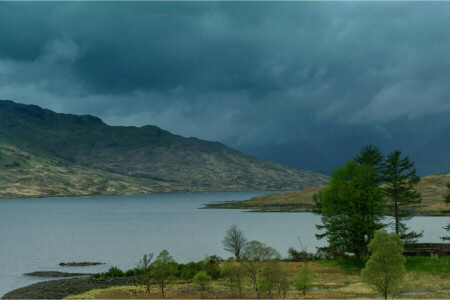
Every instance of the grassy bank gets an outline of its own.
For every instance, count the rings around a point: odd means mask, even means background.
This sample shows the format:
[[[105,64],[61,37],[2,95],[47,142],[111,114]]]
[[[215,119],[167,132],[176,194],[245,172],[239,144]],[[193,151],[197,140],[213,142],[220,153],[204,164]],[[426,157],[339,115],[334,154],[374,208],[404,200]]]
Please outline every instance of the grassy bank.
[[[289,274],[290,288],[285,298],[333,299],[354,298],[381,298],[368,284],[362,283],[359,274],[364,265],[364,261],[339,258],[340,259],[312,261],[308,263],[315,275],[313,290],[307,293],[305,297],[293,288],[296,274],[303,263],[299,262],[283,262],[282,266]],[[450,258],[448,257],[437,260],[425,257],[409,257],[406,266],[408,271],[401,292],[397,297],[406,298],[450,298]],[[239,298],[238,292],[231,293],[227,281],[221,278],[213,281],[209,288],[203,293],[188,280],[180,280],[172,282],[167,289],[166,298],[198,299],[202,298],[211,299]],[[94,289],[80,294],[67,296],[67,299],[140,299],[145,298],[152,299],[161,297],[157,286],[153,286],[150,293],[146,293],[143,287],[133,285],[118,286],[101,289]],[[246,280],[244,286],[242,298],[254,298],[254,293],[250,282]],[[281,298],[275,290],[271,298]],[[268,294],[263,294],[261,298],[269,298]]]
[[[230,201],[222,203],[215,203],[207,204],[204,208],[237,209],[246,209],[258,212],[311,212],[315,206],[313,199],[313,195],[326,187],[318,187],[295,192],[290,192],[275,194],[264,195],[255,197],[249,200],[239,201]],[[422,178],[420,182],[415,187],[422,195],[422,203],[409,205],[408,209],[412,211],[415,216],[450,216],[450,208],[444,203],[443,198],[446,189],[445,184],[450,181],[450,173],[442,174],[430,175]]]

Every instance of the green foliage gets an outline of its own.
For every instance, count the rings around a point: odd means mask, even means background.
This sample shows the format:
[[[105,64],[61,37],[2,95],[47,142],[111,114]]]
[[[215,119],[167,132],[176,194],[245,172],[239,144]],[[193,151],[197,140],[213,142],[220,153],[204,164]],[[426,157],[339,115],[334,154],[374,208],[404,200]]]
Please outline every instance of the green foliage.
[[[265,245],[266,244],[254,240],[248,243],[247,243],[245,248],[244,249],[244,258],[246,261],[250,261],[261,262],[273,259],[277,259],[280,258],[280,254],[273,248]]]
[[[251,281],[253,285],[255,291],[255,295],[258,299],[259,295],[258,282],[261,277],[263,270],[264,262],[267,261],[280,258],[279,254],[274,248],[266,246],[265,244],[258,241],[249,241],[244,249],[243,263],[242,265],[245,272]]]
[[[274,287],[273,288],[273,283],[270,281],[265,277],[260,277],[257,284],[258,286],[258,290],[264,293],[268,293],[267,294],[271,299],[271,294]]]
[[[122,277],[125,275],[123,271],[120,269],[116,267],[110,267],[107,271],[99,274],[96,278],[101,278],[99,279],[107,278]]]
[[[225,250],[234,254],[237,261],[238,259],[238,262],[241,258],[241,253],[247,242],[247,238],[246,238],[244,233],[239,229],[238,228],[236,224],[232,224],[228,230],[226,231],[224,239],[222,242],[224,249]]]
[[[203,270],[204,271],[210,276],[214,279],[216,279],[220,277],[220,271],[219,264],[224,260],[219,257],[215,255],[207,257],[201,262],[202,271]]]
[[[409,229],[406,225],[405,221],[409,220],[412,216],[411,212],[405,209],[402,209],[403,206],[414,203],[421,203],[421,194],[412,187],[420,181],[420,177],[416,175],[416,170],[414,166],[414,162],[410,161],[408,156],[401,158],[401,151],[395,150],[387,156],[383,174],[386,184],[383,190],[384,194],[389,198],[390,202],[389,206],[391,209],[394,220],[395,233],[404,241],[409,243],[414,242],[424,234],[418,233],[412,231],[408,232]]]
[[[357,164],[367,166],[372,169],[373,173],[373,178],[375,186],[376,185],[380,184],[383,180],[384,157],[380,150],[377,146],[371,145],[366,145],[362,147],[358,154],[354,159]]]
[[[142,259],[138,262],[137,267],[135,270],[138,270],[141,274],[142,275],[137,278],[136,284],[145,286],[147,294],[148,293],[150,293],[153,279],[151,266],[151,261],[154,255],[155,254],[151,253],[149,254],[144,254]]]
[[[302,262],[315,260],[316,258],[315,254],[306,252],[307,251],[301,250],[303,251],[298,251],[295,249],[291,247],[288,250],[288,258],[290,261],[297,262]]]
[[[375,234],[374,238],[369,245],[369,249],[372,254],[366,264],[366,266],[361,273],[362,280],[370,284],[378,291],[383,294],[385,300],[389,294],[395,294],[401,285],[404,276],[406,272],[405,265],[406,260],[402,254],[403,252],[403,243],[399,237],[399,236],[394,233],[389,234],[385,231],[380,231]]]
[[[174,277],[176,273],[178,268],[176,263],[172,256],[171,256],[167,250],[163,250],[151,265],[152,271],[151,273],[153,277],[154,282],[159,285],[163,299],[165,296],[165,288],[167,283]]]
[[[340,252],[349,252],[354,253],[356,257],[360,258],[367,253],[367,246],[371,238],[375,232],[384,226],[381,221],[383,217],[383,201],[381,191],[374,183],[373,172],[371,168],[365,165],[358,166],[354,161],[350,160],[344,165],[336,169],[331,177],[329,186],[323,191],[321,203],[322,224],[316,227],[325,231],[326,233],[315,235],[320,239],[325,237],[333,251]]]
[[[309,268],[306,264],[298,271],[298,272],[295,284],[295,288],[303,293],[303,295],[306,295],[306,292],[311,290],[313,286],[312,284],[314,279],[314,274]]]
[[[176,274],[177,277],[187,280],[192,280],[193,277],[200,271],[202,271],[203,267],[203,262],[190,262],[186,264],[179,264],[178,266],[178,270]]]
[[[193,284],[199,287],[200,287],[201,291],[205,291],[205,289],[210,283],[212,279],[205,271],[200,271],[194,276],[193,280]]]
[[[286,293],[289,285],[288,282],[288,275],[287,270],[283,269],[281,265],[278,261],[274,260],[265,263],[263,268],[262,275],[268,283],[264,286],[265,288],[265,292],[267,292],[270,298],[274,289],[278,290],[278,298],[283,294],[284,298]]]
[[[192,280],[195,275],[200,271],[204,271],[210,276],[214,279],[220,278],[220,272],[219,264],[224,260],[216,255],[212,255],[207,257],[201,261],[197,262],[190,262],[186,264],[178,264],[178,269],[175,276],[187,280]]]
[[[241,263],[235,261],[230,259],[221,264],[220,268],[221,270],[221,277],[226,278],[230,287],[230,292],[233,293],[235,287],[236,288],[237,288],[239,292],[240,298],[242,295],[242,286],[244,274],[244,270],[241,264]]]
[[[360,274],[361,270],[365,267],[365,264],[368,258],[358,259],[354,257],[340,257],[331,260],[331,265],[345,271],[349,273],[358,274]]]

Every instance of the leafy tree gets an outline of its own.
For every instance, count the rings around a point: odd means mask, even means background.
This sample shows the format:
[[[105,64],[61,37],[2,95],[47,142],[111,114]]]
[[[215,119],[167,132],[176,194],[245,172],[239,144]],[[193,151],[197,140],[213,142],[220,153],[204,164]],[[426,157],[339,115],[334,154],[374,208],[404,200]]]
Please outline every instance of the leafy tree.
[[[302,268],[300,268],[298,272],[297,277],[295,284],[295,288],[303,293],[303,295],[306,295],[306,292],[312,289],[312,285],[314,278],[314,273],[309,269],[308,265],[305,264]]]
[[[152,273],[154,281],[159,285],[162,294],[162,298],[165,298],[165,290],[166,286],[170,280],[175,274],[177,271],[177,265],[175,261],[172,257],[167,250],[163,250],[151,265],[152,269]]]
[[[146,293],[150,293],[151,289],[152,282],[151,265],[151,261],[154,255],[155,254],[152,253],[148,254],[144,254],[143,258],[138,262],[137,267],[138,271],[139,269],[141,274],[138,278],[136,282],[139,285],[144,285],[146,289]]]
[[[268,279],[265,277],[261,277],[258,281],[258,289],[260,292],[267,293],[267,295],[271,300],[272,296],[272,291],[274,287],[272,282]]]
[[[283,269],[279,261],[273,260],[274,261],[269,261],[264,264],[262,275],[268,283],[264,286],[265,290],[268,294],[269,298],[273,297],[272,296],[272,291],[276,289],[278,292],[278,297],[280,297],[283,292],[284,298],[287,291],[288,285],[288,275],[287,271]]]
[[[390,201],[389,206],[391,209],[394,220],[395,233],[405,242],[414,242],[419,238],[423,236],[423,233],[417,233],[413,231],[408,232],[409,228],[407,227],[405,222],[411,218],[412,214],[408,210],[403,208],[405,205],[421,202],[421,194],[412,187],[420,181],[420,177],[416,175],[416,170],[414,166],[414,162],[411,162],[408,156],[401,158],[401,151],[395,150],[387,156],[384,171],[384,179],[386,183],[385,187],[383,189],[384,193]]]
[[[264,262],[273,259],[277,259],[281,256],[279,254],[274,248],[266,246],[265,244],[258,241],[252,241],[246,244],[244,251],[243,263],[242,265],[245,272],[250,279],[253,285],[255,292],[256,299],[259,295],[258,283],[263,271]]]
[[[207,256],[201,263],[202,270],[204,271],[210,276],[214,279],[216,279],[220,277],[220,273],[219,264],[224,261],[223,260],[223,259],[215,255],[211,255],[213,256]]]
[[[194,285],[199,286],[202,292],[206,290],[205,289],[210,283],[212,279],[205,271],[200,271],[194,276],[193,281]]]
[[[377,146],[371,145],[366,145],[361,148],[358,154],[354,159],[357,164],[361,165],[365,165],[369,167],[373,170],[373,180],[376,185],[380,184],[383,180],[383,177],[384,157],[380,150]]]
[[[403,243],[399,237],[399,236],[394,233],[389,234],[385,231],[378,231],[375,235],[374,239],[369,243],[369,249],[372,254],[367,262],[365,267],[362,271],[361,275],[363,281],[369,283],[387,299],[388,294],[394,294],[398,289],[406,272],[405,267],[406,260],[402,254],[403,252]]]
[[[447,183],[447,191],[445,195],[444,196],[444,200],[446,204],[450,204],[450,183]],[[450,233],[450,221],[444,228],[446,231]],[[442,240],[450,240],[450,236],[444,236],[446,237],[441,237]]]
[[[358,166],[355,161],[350,160],[344,165],[336,169],[331,177],[329,186],[323,191],[321,203],[322,225],[316,225],[318,229],[325,230],[324,233],[315,235],[320,239],[326,237],[329,244],[329,248],[341,251],[354,253],[357,258],[360,258],[367,253],[367,246],[373,234],[384,226],[381,222],[383,215],[383,201],[381,191],[374,183],[372,169],[364,165]]]
[[[243,273],[243,269],[240,263],[232,260],[228,260],[223,263],[222,263],[220,267],[221,269],[221,276],[227,279],[229,283],[230,289],[231,294],[233,294],[235,286],[238,290],[240,299],[242,296],[242,287]]]
[[[222,242],[225,250],[234,254],[237,261],[238,259],[238,262],[241,258],[241,254],[242,250],[245,246],[247,239],[242,231],[238,228],[236,224],[232,224],[228,230],[226,231],[224,239]]]

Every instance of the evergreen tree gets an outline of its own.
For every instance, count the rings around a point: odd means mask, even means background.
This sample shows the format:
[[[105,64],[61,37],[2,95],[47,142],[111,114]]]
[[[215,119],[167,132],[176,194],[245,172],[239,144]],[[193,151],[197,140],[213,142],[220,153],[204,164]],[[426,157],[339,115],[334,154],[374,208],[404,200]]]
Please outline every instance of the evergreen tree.
[[[403,207],[407,205],[421,202],[421,194],[412,187],[420,181],[420,177],[416,175],[416,170],[414,166],[414,162],[411,162],[408,156],[401,158],[401,151],[395,150],[387,156],[384,171],[384,179],[386,184],[383,190],[389,201],[388,207],[390,208],[391,214],[394,220],[395,233],[404,241],[408,243],[415,242],[419,238],[423,236],[423,234],[412,231],[408,232],[409,229],[404,222],[412,218],[412,213]]]
[[[354,159],[359,165],[365,165],[371,168],[373,172],[374,183],[378,185],[383,181],[383,177],[384,157],[380,150],[377,146],[371,145],[366,145],[361,148],[358,154]]]
[[[361,274],[362,280],[374,286],[375,289],[383,294],[384,298],[387,299],[388,294],[394,294],[400,285],[406,272],[405,267],[406,260],[402,254],[403,250],[403,244],[398,235],[393,233],[389,234],[385,231],[376,232],[374,239],[369,243],[369,249],[372,254],[366,264],[366,265]]]
[[[372,169],[373,175],[373,184],[379,186],[383,181],[384,156],[378,147],[373,145],[374,144],[370,144],[362,147],[357,155],[354,160],[360,165],[364,165]],[[373,237],[373,234],[370,234],[368,238],[370,241]]]
[[[330,180],[329,186],[323,191],[320,203],[322,218],[322,225],[317,225],[318,229],[325,230],[325,233],[316,235],[319,239],[326,237],[331,249],[339,249],[345,252],[349,252],[354,253],[356,257],[360,258],[367,253],[367,246],[375,232],[384,226],[381,222],[383,215],[383,203],[382,194],[379,188],[374,184],[373,171],[366,165],[358,166],[355,161],[351,160],[344,165],[336,169]]]

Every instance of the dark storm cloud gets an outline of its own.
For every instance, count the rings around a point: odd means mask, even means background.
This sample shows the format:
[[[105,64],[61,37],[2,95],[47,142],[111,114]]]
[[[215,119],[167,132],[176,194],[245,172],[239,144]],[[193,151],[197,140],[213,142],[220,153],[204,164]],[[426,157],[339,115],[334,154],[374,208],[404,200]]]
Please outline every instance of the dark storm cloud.
[[[390,137],[400,131],[429,135],[422,124],[436,132],[445,127],[450,108],[450,3],[354,3],[292,2],[287,3],[169,2],[162,3],[148,2],[4,3],[0,4],[0,97],[43,106],[62,112],[97,114],[110,124],[133,125],[155,124],[179,134],[223,141],[233,145],[280,143],[298,140],[317,140],[340,136]]]

